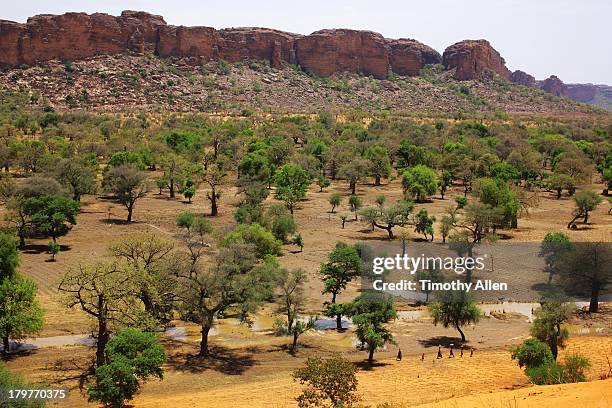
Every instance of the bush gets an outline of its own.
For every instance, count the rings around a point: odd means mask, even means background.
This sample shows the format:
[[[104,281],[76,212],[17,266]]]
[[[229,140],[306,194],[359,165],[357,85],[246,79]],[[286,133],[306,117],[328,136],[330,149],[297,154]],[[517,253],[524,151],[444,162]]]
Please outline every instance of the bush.
[[[589,359],[585,357],[578,354],[573,354],[566,357],[564,367],[566,380],[571,383],[578,382],[582,382],[586,381],[585,369],[589,368],[590,364]]]
[[[271,232],[257,223],[247,225],[243,224],[238,226],[223,239],[222,246],[229,246],[233,243],[238,242],[242,242],[255,245],[258,258],[263,259],[269,255],[279,255],[282,243],[281,241],[277,240]]]
[[[460,209],[464,208],[467,204],[468,203],[468,199],[465,197],[457,197],[456,196],[455,201],[457,204],[457,208]]]
[[[518,360],[519,368],[525,366],[527,369],[541,366],[552,362],[553,360],[552,352],[547,344],[534,338],[531,338],[526,340],[519,346],[511,350],[512,354],[512,359]]]
[[[0,389],[4,390],[13,389],[27,389],[32,388],[32,385],[26,384],[19,376],[12,374],[10,370],[0,361]],[[12,402],[3,401],[0,405],[5,408],[37,408],[46,406],[44,402],[28,400],[22,400],[18,401],[10,401]]]
[[[545,364],[535,367],[528,368],[526,371],[526,374],[532,383],[538,385],[544,385],[559,384],[566,383],[565,373],[563,367],[552,361]]]

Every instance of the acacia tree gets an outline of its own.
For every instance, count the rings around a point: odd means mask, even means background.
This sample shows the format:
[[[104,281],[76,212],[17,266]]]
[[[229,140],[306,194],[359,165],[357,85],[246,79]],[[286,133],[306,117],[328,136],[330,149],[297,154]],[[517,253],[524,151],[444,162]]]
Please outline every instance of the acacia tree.
[[[69,187],[72,192],[72,199],[78,202],[83,194],[91,194],[96,192],[96,173],[95,169],[72,158],[73,159],[65,159],[61,160],[55,169],[55,178],[66,187]]]
[[[331,213],[334,213],[335,208],[339,206],[340,205],[342,200],[342,196],[338,193],[332,193],[329,198],[329,202],[332,207],[331,209]]]
[[[113,192],[120,203],[128,210],[127,221],[129,224],[132,220],[133,211],[136,201],[145,196],[148,190],[146,183],[146,175],[141,171],[132,165],[122,165],[109,170],[106,176],[104,185],[107,191]]]
[[[162,178],[165,181],[170,193],[170,198],[176,198],[176,191],[181,191],[185,184],[192,176],[196,170],[194,164],[183,157],[174,153],[170,153],[161,157],[161,164],[164,171],[164,174]]]
[[[105,347],[113,330],[117,327],[135,323],[137,319],[139,306],[135,301],[139,288],[134,285],[133,273],[125,271],[129,266],[116,262],[88,264],[81,264],[67,272],[63,277],[59,285],[59,290],[66,295],[66,303],[69,308],[78,307],[84,312],[93,317],[97,325],[96,344],[96,366],[100,367],[106,363]]]
[[[598,194],[591,190],[583,190],[576,193],[574,197],[575,207],[573,214],[574,216],[572,220],[568,223],[567,228],[572,228],[575,224],[576,220],[583,217],[583,223],[587,225],[588,221],[590,212],[596,209],[599,204],[601,203],[602,199]]]
[[[365,213],[370,215],[367,220],[374,227],[385,230],[387,231],[389,239],[394,239],[393,229],[398,226],[406,226],[410,221],[409,216],[413,209],[413,202],[402,200],[398,200],[396,203],[389,207],[384,207],[381,209],[372,207],[366,212],[365,208],[361,214]]]
[[[332,297],[325,312],[326,316],[332,317],[336,316],[336,329],[342,330],[341,320],[344,310],[344,305],[336,303],[338,294],[342,292],[351,281],[359,275],[362,263],[359,255],[355,247],[339,242],[338,241],[335,248],[328,256],[328,262],[321,264],[320,271],[324,285],[323,294],[331,293]]]
[[[461,342],[466,342],[466,337],[461,327],[473,323],[477,323],[482,313],[470,296],[466,292],[460,291],[445,291],[439,301],[433,302],[428,305],[430,313],[433,318],[434,325],[442,324],[446,328],[452,326],[461,334]]]
[[[338,173],[338,177],[347,180],[349,184],[349,188],[351,191],[351,195],[355,195],[357,183],[365,178],[368,173],[369,164],[366,160],[359,156],[355,157],[339,168]]]
[[[202,180],[209,186],[210,190],[206,195],[211,203],[211,216],[218,216],[218,201],[221,197],[221,193],[219,190],[220,186],[224,183],[227,173],[224,168],[224,162],[217,161],[210,166],[204,173],[202,176]]]
[[[352,318],[357,327],[356,332],[357,338],[362,344],[367,346],[368,354],[368,363],[373,365],[374,354],[375,350],[382,347],[388,343],[394,343],[393,335],[389,329],[383,325],[398,317],[394,306],[393,297],[378,292],[369,291],[364,293],[347,306],[347,312]]]

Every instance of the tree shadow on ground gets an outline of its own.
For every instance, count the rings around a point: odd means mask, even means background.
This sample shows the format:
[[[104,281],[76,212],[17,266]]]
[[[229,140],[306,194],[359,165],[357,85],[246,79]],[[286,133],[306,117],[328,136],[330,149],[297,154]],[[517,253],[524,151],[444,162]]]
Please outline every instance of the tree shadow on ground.
[[[22,252],[25,254],[36,254],[47,253],[49,249],[49,245],[37,244],[28,244],[30,245],[26,245],[26,246]],[[60,252],[66,252],[71,250],[71,247],[68,245],[60,245]]]
[[[355,363],[359,370],[370,371],[377,368],[385,367],[390,365],[392,364],[381,361],[374,360],[373,364],[369,364],[367,360],[365,360]]]
[[[240,351],[220,346],[209,346],[209,355],[205,357],[198,356],[196,350],[192,353],[178,353],[168,357],[167,364],[174,370],[193,373],[200,373],[210,370],[216,371],[230,375],[241,375],[250,368],[256,365],[256,361],[253,356],[257,350],[250,348]]]
[[[100,222],[107,225],[129,225],[134,224],[139,222],[136,221],[128,222],[124,219],[114,218],[103,218],[105,219],[100,219]]]
[[[82,391],[95,373],[95,361],[94,357],[80,358],[72,358],[72,357],[54,361],[51,365],[47,366],[46,370],[53,372],[51,382],[55,384],[60,384],[69,383],[74,381],[78,381],[77,385],[70,387],[74,389],[78,388]]]
[[[454,348],[459,348],[463,347],[464,349],[468,349],[473,348],[466,344],[470,341],[468,340],[463,344],[460,337],[441,336],[432,337],[427,339],[421,339],[417,341],[424,347],[439,347],[437,346],[445,347],[449,347],[452,343]]]

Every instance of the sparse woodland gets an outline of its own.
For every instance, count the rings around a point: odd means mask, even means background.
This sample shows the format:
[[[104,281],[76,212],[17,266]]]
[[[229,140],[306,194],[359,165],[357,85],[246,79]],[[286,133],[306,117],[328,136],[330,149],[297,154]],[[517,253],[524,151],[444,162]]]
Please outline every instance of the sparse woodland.
[[[321,318],[330,318],[337,332],[346,332],[349,319],[359,348],[370,366],[375,362],[376,351],[396,345],[398,334],[388,326],[398,317],[398,303],[391,297],[367,292],[348,298],[365,267],[367,244],[348,242],[321,229],[331,248],[328,252],[309,252],[311,233],[305,234],[298,215],[316,202],[323,218],[342,228],[359,224],[358,237],[407,245],[412,241],[460,243],[467,246],[511,238],[529,215],[550,200],[572,208],[564,229],[546,231],[541,253],[551,280],[591,298],[588,312],[598,312],[598,296],[611,286],[609,244],[597,242],[571,249],[571,243],[594,230],[610,237],[601,208],[610,205],[609,194],[612,187],[612,122],[608,116],[544,118],[500,114],[431,118],[405,118],[385,112],[373,115],[324,111],[314,115],[265,116],[255,114],[223,119],[203,114],[94,113],[57,110],[40,95],[7,91],[0,93],[0,255],[0,333],[7,353],[10,341],[31,336],[41,330],[43,315],[35,299],[36,284],[19,273],[19,257],[35,250],[48,253],[48,263],[60,262],[67,251],[63,243],[82,216],[84,196],[116,209],[97,215],[104,223],[121,225],[135,231],[105,243],[106,251],[67,265],[57,288],[65,306],[91,318],[96,345],[91,364],[82,371],[90,400],[118,406],[131,399],[149,378],[163,379],[164,350],[153,333],[179,321],[197,326],[198,344],[192,350],[194,359],[202,362],[219,358],[211,334],[219,320],[235,317],[248,326],[262,307],[272,307],[278,317],[269,329],[286,340],[285,350],[294,357],[305,352],[300,344]],[[554,362],[568,335],[560,328],[576,311],[541,308],[530,332],[534,338],[512,352],[534,383],[580,382],[587,364],[578,357],[561,367]],[[318,406],[328,399],[333,406],[355,406],[357,383],[354,365],[335,355],[336,363],[314,358],[293,376],[309,387],[298,399],[300,406]],[[428,306],[435,323],[459,331],[461,344],[472,336],[464,327],[478,322],[482,315],[472,299],[460,295],[460,299],[437,299]],[[152,229],[145,233],[136,231],[137,225],[154,225],[143,203],[151,197],[185,203],[171,220],[173,230]],[[293,253],[316,258],[320,267],[307,269],[286,264],[284,258]],[[129,386],[118,393],[107,382],[122,376],[129,376]],[[14,296],[22,296],[28,305],[20,312],[6,306]],[[380,185],[396,185],[393,199],[375,192]],[[317,282],[322,302],[312,307],[310,285]],[[341,390],[326,389],[325,381],[337,375]],[[568,265],[586,265],[581,276],[569,273]],[[542,357],[535,362],[526,360],[532,347]],[[206,212],[191,211],[194,202],[205,203]],[[443,202],[443,214],[432,209],[435,202]],[[226,215],[222,226],[214,221]]]

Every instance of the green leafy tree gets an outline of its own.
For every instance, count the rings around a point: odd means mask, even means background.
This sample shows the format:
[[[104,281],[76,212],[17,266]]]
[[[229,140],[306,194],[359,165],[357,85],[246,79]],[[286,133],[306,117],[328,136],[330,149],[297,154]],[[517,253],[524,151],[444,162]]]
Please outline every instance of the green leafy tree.
[[[206,195],[211,203],[211,216],[218,216],[218,202],[221,197],[221,188],[225,182],[227,175],[225,167],[225,163],[221,161],[217,161],[204,172],[202,179],[208,186],[210,190]]]
[[[288,164],[279,169],[274,176],[274,181],[277,188],[276,195],[280,200],[284,201],[287,207],[293,215],[294,208],[297,203],[304,198],[311,180],[310,176],[308,174],[301,166]]]
[[[461,334],[461,342],[465,342],[466,338],[464,333],[462,327],[469,324],[474,324],[478,322],[482,313],[470,296],[466,292],[458,291],[444,291],[440,300],[429,304],[429,309],[430,313],[433,318],[434,325],[441,324],[444,328],[453,327]]]
[[[359,398],[356,393],[358,381],[356,375],[356,366],[352,363],[339,355],[336,355],[328,359],[314,358],[308,358],[305,367],[297,369],[293,373],[293,377],[295,381],[299,381],[302,385],[306,384],[307,388],[296,398],[299,408],[335,408],[342,407],[347,408],[354,407],[359,402]]]
[[[393,229],[398,226],[404,226],[410,222],[410,215],[413,209],[413,204],[411,201],[399,200],[391,206],[380,209],[372,207],[364,214],[368,215],[366,221],[374,227],[385,230],[387,231],[389,239],[394,239]]]
[[[521,345],[511,349],[512,359],[517,361],[520,368],[524,367],[529,368],[536,367],[553,362],[554,360],[549,345],[537,339],[531,338],[524,341]]]
[[[320,188],[320,192],[323,192],[323,190],[331,185],[331,181],[327,178],[321,175],[317,177],[317,184]]]
[[[516,167],[511,164],[503,162],[499,162],[492,165],[490,169],[489,173],[492,178],[501,180],[505,182],[516,180],[520,179],[520,174]]]
[[[378,292],[369,291],[362,294],[349,305],[346,312],[351,316],[354,323],[357,327],[356,332],[357,337],[360,342],[367,347],[368,353],[368,363],[373,365],[374,356],[374,352],[388,343],[394,343],[393,335],[389,329],[384,326],[388,322],[397,318],[397,313],[394,306],[393,298]]]
[[[141,384],[152,378],[163,379],[163,370],[161,366],[165,363],[166,359],[164,348],[153,333],[143,332],[133,328],[123,330],[110,340],[105,347],[108,363],[96,369],[94,384],[88,388],[89,402],[101,402],[108,406],[120,408],[125,406],[125,402],[131,400],[140,388]]]
[[[389,155],[389,153],[385,147],[378,145],[368,147],[364,154],[364,158],[369,162],[369,169],[368,174],[375,179],[375,185],[381,185],[381,179],[389,177],[391,170],[391,165]]]
[[[196,167],[192,162],[181,156],[174,153],[165,154],[161,159],[161,165],[164,172],[163,179],[166,183],[170,194],[170,198],[176,198],[176,191],[182,191],[187,181],[192,178],[196,171]]]
[[[509,226],[513,228],[517,228],[517,220],[518,212],[521,206],[519,201],[509,187],[506,181],[487,178],[483,178],[477,180],[474,184],[474,194],[479,198],[481,203],[488,205],[502,213],[503,217],[495,227],[502,227]]]
[[[361,198],[355,195],[351,195],[349,198],[348,202],[352,212],[354,213],[355,217],[355,222],[358,218],[358,213],[359,209],[363,206]]]
[[[254,245],[240,241],[226,243],[212,261],[205,262],[201,255],[177,266],[177,294],[184,316],[201,326],[201,335],[199,356],[204,357],[209,355],[208,337],[215,319],[219,314],[231,307],[237,307],[244,314],[254,310],[266,299],[272,296],[272,286],[275,277],[276,265],[265,265],[256,267],[258,254]]]
[[[572,196],[574,193],[576,188],[576,184],[574,180],[571,176],[564,174],[554,174],[547,179],[547,183],[548,187],[556,192],[556,198],[559,199],[561,198],[563,190],[567,190],[568,195]]]
[[[434,230],[433,226],[436,219],[434,216],[429,216],[429,215],[426,209],[422,209],[416,214],[414,223],[415,225],[415,232],[423,234],[426,240],[433,241],[434,237]]]
[[[568,224],[568,228],[572,228],[575,224],[575,223],[579,218],[583,218],[584,225],[588,223],[589,213],[596,209],[598,205],[602,202],[602,198],[598,194],[591,190],[583,190],[575,194],[574,199],[575,204],[575,208],[573,212],[574,217]]]
[[[24,203],[24,209],[26,214],[30,217],[33,228],[40,233],[51,238],[55,244],[59,237],[67,234],[70,230],[72,225],[76,225],[76,218],[79,208],[79,203],[69,198],[61,196],[42,196],[40,197],[34,197],[26,199]]]
[[[332,213],[334,213],[335,208],[341,205],[342,197],[339,193],[332,193],[329,198],[329,202],[332,207],[331,212]]]
[[[296,233],[291,242],[292,244],[300,247],[300,252],[303,252],[304,245],[304,241],[303,238],[300,233]]]
[[[342,329],[341,321],[343,309],[336,306],[337,297],[346,287],[352,280],[359,276],[362,263],[359,255],[355,247],[339,242],[338,241],[335,248],[328,256],[328,261],[320,265],[320,272],[324,285],[323,294],[331,293],[332,297],[328,305],[328,311],[325,315],[335,315],[336,319],[336,327],[338,330]]]
[[[438,185],[435,171],[432,169],[423,165],[417,165],[417,166],[407,169],[403,172],[402,184],[405,192],[410,194],[417,202],[422,202],[430,196],[434,194]]]
[[[341,166],[338,171],[338,177],[342,179],[347,180],[349,184],[349,188],[351,191],[351,195],[355,195],[357,183],[364,179],[368,173],[369,167],[368,161],[359,156],[353,158],[349,161]]]
[[[561,326],[572,317],[575,306],[555,301],[544,302],[540,308],[534,311],[535,318],[530,328],[530,334],[535,338],[547,344],[552,352],[553,360],[557,359],[559,348],[563,348],[569,335],[568,329]]]
[[[96,173],[95,168],[73,159],[63,159],[55,166],[55,176],[61,184],[69,188],[72,192],[72,197],[76,202],[80,201],[81,196],[85,194],[92,194],[96,192]]]
[[[441,198],[444,199],[444,197],[448,188],[452,186],[453,178],[452,174],[451,172],[447,170],[443,170],[442,172],[442,176],[440,179],[439,185],[439,189],[441,194]]]
[[[43,323],[43,311],[38,305],[36,298],[37,287],[35,282],[18,274],[12,276],[4,279],[0,284],[0,336],[3,342],[3,349],[6,354],[9,350],[9,339],[22,339],[30,335],[38,333],[42,329]]]
[[[225,236],[221,242],[221,245],[227,247],[234,243],[240,242],[254,245],[258,258],[263,259],[270,255],[276,256],[280,254],[282,242],[275,237],[272,232],[271,232],[264,227],[256,223],[246,225],[248,224],[243,224],[238,226],[231,232]]]
[[[291,348],[291,352],[294,353],[297,351],[298,345],[298,340],[300,336],[310,330],[314,329],[317,318],[312,316],[305,322],[300,320],[296,321],[291,330],[290,331],[291,336],[292,334],[293,339]]]
[[[48,242],[48,252],[51,256],[51,262],[55,262],[57,254],[59,254],[61,247],[58,243],[54,243],[52,240]]]
[[[135,205],[138,200],[145,196],[148,190],[146,183],[146,175],[135,167],[128,165],[113,168],[107,173],[104,184],[106,190],[113,193],[121,204],[126,207],[128,212],[126,220],[129,224],[132,220],[133,210]]]
[[[279,291],[277,301],[280,307],[280,312],[286,314],[287,320],[286,329],[289,334],[292,331],[294,322],[305,305],[304,286],[307,281],[307,277],[305,271],[301,269],[288,270],[283,268],[278,271],[278,275],[276,281]]]
[[[277,239],[284,243],[288,242],[288,236],[295,233],[297,229],[297,227],[293,217],[289,210],[281,204],[282,205],[272,205],[266,210],[264,216],[265,224],[275,237]]]
[[[18,248],[18,240],[11,235],[0,232],[0,282],[15,275],[20,262],[20,258]]]

